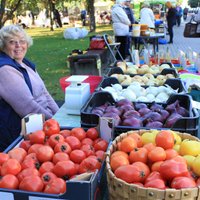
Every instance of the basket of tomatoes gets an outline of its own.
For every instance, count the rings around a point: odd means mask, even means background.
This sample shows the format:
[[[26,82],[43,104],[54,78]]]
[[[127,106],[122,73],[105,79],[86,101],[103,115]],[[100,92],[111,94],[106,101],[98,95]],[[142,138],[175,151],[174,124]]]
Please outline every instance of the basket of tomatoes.
[[[176,199],[195,200],[199,199],[200,173],[200,141],[198,138],[186,133],[182,133],[169,130],[140,130],[136,131],[129,131],[120,135],[114,139],[107,152],[106,161],[107,178],[109,194],[109,200],[144,200],[148,199],[157,200]]]

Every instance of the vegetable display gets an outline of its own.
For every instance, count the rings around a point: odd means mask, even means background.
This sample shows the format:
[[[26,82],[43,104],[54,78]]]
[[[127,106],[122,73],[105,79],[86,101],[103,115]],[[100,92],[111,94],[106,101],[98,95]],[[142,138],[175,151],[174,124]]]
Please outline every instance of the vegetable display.
[[[133,184],[138,185],[138,187],[163,189],[172,188],[177,189],[198,187],[200,181],[199,174],[199,167],[200,159],[199,155],[194,156],[192,165],[187,158],[188,156],[196,154],[196,149],[192,150],[184,145],[185,142],[195,142],[197,150],[200,150],[200,142],[196,137],[195,140],[191,136],[191,139],[184,137],[184,134],[179,135],[179,132],[168,130],[143,130],[141,131],[130,131],[122,134],[115,139],[112,146],[108,150],[108,156],[106,160],[107,169],[112,171],[113,176],[118,179],[120,179],[129,184]],[[146,135],[151,134],[154,136],[152,140],[148,141],[146,139]],[[187,149],[191,151],[181,151],[182,145]],[[178,144],[179,148],[175,148]],[[169,141],[166,141],[167,137]]]
[[[95,128],[90,128],[86,130],[80,127],[77,127],[70,130],[61,130],[57,121],[50,118],[49,120],[45,121],[43,126],[43,130],[36,131],[29,134],[15,147],[6,153],[2,152],[0,154],[0,188],[17,189],[35,192],[41,192],[53,194],[61,194],[67,192],[67,183],[66,181],[74,178],[82,173],[93,172],[100,169],[103,161],[108,144],[106,141],[99,137],[99,131]]]

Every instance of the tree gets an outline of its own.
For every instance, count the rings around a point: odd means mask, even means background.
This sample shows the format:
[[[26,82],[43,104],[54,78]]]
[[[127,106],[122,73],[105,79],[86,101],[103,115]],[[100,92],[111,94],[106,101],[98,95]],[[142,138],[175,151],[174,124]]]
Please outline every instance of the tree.
[[[89,24],[90,29],[90,33],[91,32],[95,31],[96,27],[95,18],[95,12],[94,14],[95,10],[94,5],[94,0],[87,0],[87,5],[89,14],[90,22],[90,26]]]
[[[4,27],[5,22],[8,20],[13,18],[15,10],[16,11],[20,6],[20,2],[21,4],[22,0],[1,0],[0,9],[0,29],[3,25]],[[9,11],[6,11],[6,8],[9,8]]]
[[[191,8],[195,8],[199,6],[200,6],[200,4],[199,0],[189,0],[188,3],[189,4]]]

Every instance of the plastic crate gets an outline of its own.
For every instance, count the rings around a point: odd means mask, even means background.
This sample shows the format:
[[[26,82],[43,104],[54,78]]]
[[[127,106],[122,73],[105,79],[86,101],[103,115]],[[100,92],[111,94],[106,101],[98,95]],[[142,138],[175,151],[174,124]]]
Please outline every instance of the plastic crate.
[[[187,117],[183,117],[177,120],[174,124],[172,128],[171,128],[169,129],[175,130],[182,132],[189,132],[194,135],[198,134],[199,115],[198,111],[196,109],[192,108],[192,97],[186,94],[174,94],[176,95],[171,95],[167,102],[165,103],[159,103],[157,104],[162,104],[164,108],[169,104],[173,103],[177,100],[179,100],[181,106],[188,110],[189,114],[189,116]],[[84,127],[89,127],[97,125],[99,120],[99,116],[95,114],[91,113],[92,109],[95,107],[103,105],[106,103],[109,105],[115,105],[116,102],[114,100],[112,96],[109,92],[102,91],[102,92],[95,93],[91,96],[89,100],[81,110],[81,126]],[[123,126],[117,125],[119,126],[115,126],[115,130],[120,130],[125,131],[129,130],[146,129],[148,128],[142,127],[138,127],[134,128],[131,126]],[[153,103],[146,103],[144,104],[150,105]],[[160,128],[163,129],[168,129],[170,128]]]
[[[169,85],[172,89],[177,90],[178,88],[178,93],[187,93],[187,91],[181,79],[171,78],[172,79],[167,79],[164,84]],[[100,88],[104,88],[108,86],[112,86],[114,84],[119,84],[119,82],[117,78],[113,77],[107,77],[105,78],[101,81],[99,85],[96,89],[96,91],[100,91]],[[128,86],[128,85],[126,86],[122,86],[123,88],[127,88]],[[150,87],[148,86],[144,86],[144,88]]]
[[[101,82],[102,78],[101,76],[89,76],[88,78],[83,81],[83,83],[89,83],[90,85],[90,92],[92,93],[94,92],[96,88],[99,84]],[[69,86],[70,84],[70,82],[65,81],[66,79],[70,77],[71,76],[65,76],[67,77],[63,77],[59,80],[62,91],[65,92],[65,88]]]
[[[106,71],[105,76],[109,77],[113,74],[127,74],[125,73],[124,73],[122,69],[120,67],[112,66],[114,67],[109,67]],[[158,74],[154,74],[154,76],[156,76],[160,74],[163,75],[169,74],[173,74],[176,78],[180,76],[178,74],[176,68],[172,67],[173,68],[166,68],[161,71],[162,72]],[[132,77],[136,75],[144,75],[142,74],[128,74]]]
[[[0,200],[53,200],[57,199],[64,200],[78,200],[82,199],[93,200],[97,200],[100,191],[99,190],[105,182],[106,181],[104,176],[105,170],[105,160],[102,164],[102,165],[100,170],[96,170],[88,179],[89,180],[67,180],[66,182],[67,186],[67,190],[66,193],[60,194],[49,194],[41,192],[35,192],[20,190],[15,190],[0,188]],[[23,141],[23,137],[19,136],[11,145],[4,150],[5,153],[17,146],[19,146],[20,142]],[[81,197],[80,199],[80,195],[81,193]]]

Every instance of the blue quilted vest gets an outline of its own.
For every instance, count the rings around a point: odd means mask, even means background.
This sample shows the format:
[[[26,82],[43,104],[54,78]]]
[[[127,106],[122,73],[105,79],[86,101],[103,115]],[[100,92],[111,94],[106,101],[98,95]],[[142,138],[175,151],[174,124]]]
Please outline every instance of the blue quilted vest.
[[[1,101],[0,99],[0,151],[3,151],[7,147],[19,136],[21,129],[21,118],[7,102],[2,99]],[[21,65],[4,53],[0,52],[0,67],[7,65],[11,66],[17,70],[21,72],[24,77],[24,81],[25,81],[29,88],[31,93],[32,93],[32,87],[30,79],[28,74],[26,70]],[[26,59],[24,59],[23,62],[24,63],[28,66],[35,71],[35,65]]]

